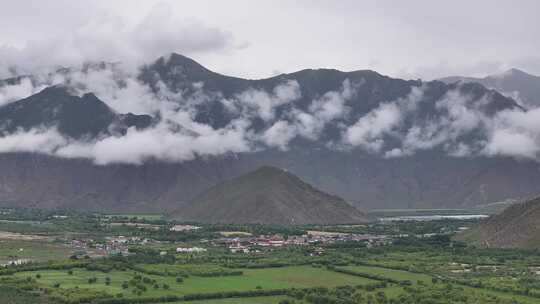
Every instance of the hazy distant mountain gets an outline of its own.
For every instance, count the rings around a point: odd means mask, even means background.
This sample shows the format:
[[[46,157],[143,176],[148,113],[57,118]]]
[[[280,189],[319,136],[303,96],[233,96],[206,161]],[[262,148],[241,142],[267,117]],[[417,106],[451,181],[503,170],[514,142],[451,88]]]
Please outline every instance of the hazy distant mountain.
[[[493,216],[484,221],[477,227],[458,236],[458,239],[470,242],[474,244],[487,247],[508,248],[540,248],[540,197],[526,202],[515,204],[509,207],[499,214]]]
[[[173,217],[183,220],[216,223],[254,223],[287,225],[302,224],[329,224],[366,222],[366,216],[348,204],[341,198],[321,191],[304,182],[296,176],[286,171],[273,167],[265,166],[231,180],[219,184],[202,193],[173,214]]]
[[[527,107],[535,107],[540,106],[540,77],[538,76],[532,75],[518,69],[511,69],[507,71],[499,74],[492,75],[482,78],[455,76],[442,78],[440,80],[446,83],[454,83],[459,81],[464,82],[473,82],[480,83],[486,87],[495,89],[502,93],[522,101]]]
[[[315,139],[300,137],[293,139],[287,149],[265,148],[243,153],[226,153],[215,156],[202,156],[185,162],[174,162],[152,159],[142,164],[117,164],[97,165],[86,159],[67,159],[32,153],[0,153],[0,202],[22,206],[121,211],[160,210],[173,210],[218,183],[241,175],[265,164],[285,169],[323,191],[333,193],[362,208],[444,208],[466,207],[514,198],[528,197],[540,192],[540,169],[537,162],[495,156],[462,157],[450,156],[442,147],[422,150],[402,158],[386,158],[357,149],[335,149],[328,144],[340,142],[344,126],[353,125],[357,120],[390,101],[403,100],[415,107],[415,114],[400,121],[404,129],[416,123],[428,126],[434,121],[447,119],[449,109],[440,106],[442,100],[450,105],[458,101],[448,98],[448,94],[461,94],[468,97],[466,102],[489,119],[502,110],[523,110],[515,101],[477,83],[460,84],[437,81],[425,82],[390,78],[371,71],[344,72],[330,69],[309,69],[265,79],[253,80],[231,77],[213,72],[187,57],[173,54],[143,68],[138,78],[157,92],[163,84],[173,93],[195,98],[193,115],[196,122],[218,129],[241,117],[247,109],[242,108],[232,111],[223,103],[223,99],[232,99],[248,89],[272,93],[276,86],[295,80],[301,93],[296,101],[274,106],[275,116],[292,124],[294,118],[287,114],[297,110],[311,113],[314,100],[342,99],[344,82],[349,81],[355,92],[343,103],[344,111],[327,123]],[[69,137],[94,140],[106,133],[121,134],[130,126],[144,128],[160,120],[159,116],[123,114],[113,111],[93,94],[74,96],[61,87],[52,87],[27,98],[0,107],[0,124],[5,134],[41,126],[56,126],[60,133]],[[267,130],[272,122],[254,115],[248,132]],[[474,142],[486,135],[476,128],[462,137],[464,142]],[[414,102],[407,100],[414,88],[423,91]],[[391,147],[396,144],[396,135],[390,134],[384,142]],[[182,107],[187,99],[175,100],[173,95],[171,101]],[[197,88],[203,86],[205,95],[201,97]]]

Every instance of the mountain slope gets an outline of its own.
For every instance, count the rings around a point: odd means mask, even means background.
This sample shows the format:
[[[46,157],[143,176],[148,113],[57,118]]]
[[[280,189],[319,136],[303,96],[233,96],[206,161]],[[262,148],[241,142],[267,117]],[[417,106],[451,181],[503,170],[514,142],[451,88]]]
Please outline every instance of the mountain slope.
[[[501,248],[540,248],[540,197],[532,200],[512,205],[499,214],[493,216],[484,221],[477,227],[459,236],[458,239],[468,241],[481,246]]]
[[[176,209],[216,184],[241,175],[265,165],[271,165],[286,169],[321,190],[339,195],[355,206],[363,209],[398,208],[466,208],[507,199],[529,197],[540,193],[540,169],[537,163],[504,159],[449,158],[441,155],[416,155],[405,159],[384,159],[346,152],[290,150],[286,151],[268,151],[192,160],[181,163],[149,162],[142,165],[117,164],[105,165],[95,165],[89,160],[82,159],[76,160],[29,153],[0,153],[0,203],[16,206],[43,208],[63,208],[99,211],[168,211]]]
[[[27,98],[0,107],[0,131],[9,133],[21,130],[28,130],[34,128],[40,128],[57,127],[59,132],[73,138],[79,138],[85,136],[95,137],[102,133],[118,132],[123,133],[129,127],[145,128],[151,124],[151,117],[147,115],[121,114],[116,113],[92,93],[85,94],[81,97],[71,95],[66,87],[54,86],[45,89]]]
[[[254,223],[287,225],[302,224],[331,224],[365,222],[366,218],[364,214],[347,204],[343,199],[320,191],[286,171],[273,167],[265,166],[226,182],[216,185],[195,198],[188,204],[173,214],[175,217],[182,220],[216,223]]]
[[[445,77],[440,80],[446,83],[465,82],[474,82],[479,83],[489,88],[495,89],[507,95],[520,99],[527,107],[535,107],[540,106],[540,77],[526,73],[526,72],[516,69],[511,69],[502,73],[488,76],[483,78],[466,77],[458,76]]]
[[[409,117],[403,117],[399,127],[407,129],[414,124],[429,126],[435,121],[447,121],[450,109],[440,104],[457,104],[459,110],[466,106],[483,115],[482,120],[489,120],[500,111],[510,109],[523,110],[515,101],[477,83],[460,84],[437,81],[424,82],[391,78],[369,70],[346,72],[330,69],[309,69],[264,79],[252,80],[226,76],[211,71],[189,58],[174,53],[145,67],[138,77],[156,90],[163,85],[173,92],[181,91],[185,98],[174,99],[175,94],[170,94],[171,104],[184,105],[191,96],[196,97],[201,93],[193,83],[202,84],[205,96],[194,104],[198,111],[189,111],[196,122],[218,128],[229,125],[231,121],[252,110],[240,102],[238,111],[228,111],[222,98],[236,99],[244,92],[254,90],[275,96],[275,87],[292,81],[298,83],[299,97],[293,101],[278,104],[273,108],[275,119],[267,121],[254,114],[246,132],[265,132],[277,120],[298,124],[296,113],[301,111],[315,117],[311,107],[319,103],[332,109],[341,108],[313,138],[298,136],[283,150],[273,147],[257,147],[248,153],[226,153],[215,156],[197,155],[194,160],[177,163],[150,158],[143,164],[118,164],[96,165],[89,159],[68,159],[29,153],[0,153],[0,202],[22,206],[117,211],[145,211],[174,210],[217,183],[230,179],[265,165],[287,169],[324,192],[334,193],[361,208],[460,208],[515,198],[529,197],[540,192],[540,168],[537,162],[506,157],[452,157],[443,148],[451,138],[444,140],[441,145],[430,150],[421,149],[404,158],[387,158],[367,152],[361,148],[335,149],[329,146],[341,142],[345,126],[354,125],[361,117],[369,116],[382,106],[399,100],[418,109]],[[51,87],[32,96],[0,107],[0,126],[2,135],[22,129],[56,127],[66,136],[83,140],[99,138],[105,133],[120,135],[130,126],[143,128],[160,119],[148,116],[116,113],[92,94],[73,96],[62,87]],[[451,134],[464,142],[479,141],[474,136],[486,136],[475,127],[467,135]],[[383,139],[386,151],[396,146],[396,129]],[[416,90],[421,91],[416,100],[407,98]],[[462,104],[454,95],[467,97]],[[350,88],[343,88],[348,81]],[[422,137],[430,134],[419,133]]]

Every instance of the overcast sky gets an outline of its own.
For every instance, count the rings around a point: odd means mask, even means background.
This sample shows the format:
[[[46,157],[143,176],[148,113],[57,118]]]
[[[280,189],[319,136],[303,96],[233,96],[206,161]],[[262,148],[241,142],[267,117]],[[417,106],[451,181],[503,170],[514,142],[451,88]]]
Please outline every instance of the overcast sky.
[[[48,64],[68,65],[81,60],[97,60],[143,62],[173,51],[190,56],[214,71],[230,75],[253,78],[269,77],[277,73],[322,67],[344,70],[372,69],[391,76],[428,79],[451,75],[480,76],[516,67],[540,76],[540,0],[506,1],[502,0],[406,1],[174,1],[82,1],[0,0],[0,64],[4,67],[19,65],[31,68]]]

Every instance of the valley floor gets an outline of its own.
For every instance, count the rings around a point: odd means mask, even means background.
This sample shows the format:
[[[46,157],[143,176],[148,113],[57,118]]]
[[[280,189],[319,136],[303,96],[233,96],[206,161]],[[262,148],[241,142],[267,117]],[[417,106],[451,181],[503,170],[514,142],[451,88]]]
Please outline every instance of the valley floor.
[[[454,242],[451,237],[458,229],[476,224],[473,220],[446,220],[425,222],[397,221],[360,225],[292,227],[274,227],[251,225],[198,226],[168,222],[159,217],[146,218],[72,215],[71,219],[55,217],[30,223],[26,221],[36,216],[26,214],[15,224],[0,226],[12,234],[0,241],[0,260],[28,260],[17,265],[8,265],[0,268],[0,303],[18,304],[81,303],[109,304],[120,303],[160,303],[219,304],[248,303],[273,304],[434,303],[540,303],[540,254],[533,250],[517,250],[479,249]],[[383,243],[373,239],[350,237],[359,235],[385,236]],[[275,241],[268,246],[252,239],[262,239]],[[84,233],[80,227],[99,227]],[[294,244],[302,238],[307,238],[310,242]],[[95,257],[88,256],[101,250],[103,254]],[[14,232],[23,235],[20,239],[14,238]],[[287,242],[277,240],[278,235]]]

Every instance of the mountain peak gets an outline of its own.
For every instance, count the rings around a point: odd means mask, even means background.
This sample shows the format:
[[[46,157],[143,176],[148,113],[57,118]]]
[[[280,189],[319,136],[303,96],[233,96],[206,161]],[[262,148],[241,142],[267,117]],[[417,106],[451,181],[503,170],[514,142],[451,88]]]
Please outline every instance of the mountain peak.
[[[47,94],[62,95],[71,96],[70,91],[68,87],[61,84],[57,84],[59,85],[55,85],[49,86],[36,93],[36,95],[43,95]]]
[[[88,135],[94,136],[109,132],[109,128],[114,122],[119,132],[123,132],[131,126],[143,128],[151,124],[151,118],[146,115],[121,115],[112,110],[109,106],[92,93],[87,93],[80,97],[72,93],[69,88],[61,85],[56,85],[44,89],[38,93],[0,108],[0,121],[5,121],[0,131],[12,132],[19,129],[27,130],[38,127],[57,127],[61,133],[73,138],[81,138]]]
[[[495,78],[499,78],[518,77],[527,77],[534,76],[516,68],[512,68],[508,70],[498,74],[490,75],[489,77]]]
[[[194,72],[199,71],[212,72],[206,68],[202,65],[193,59],[183,55],[176,53],[172,53],[168,55],[160,57],[156,62],[157,64],[166,66],[175,67],[182,67],[185,72],[193,73]]]
[[[258,169],[217,185],[195,198],[191,203],[180,210],[176,214],[179,219],[203,222],[224,223],[253,223],[291,225],[298,224],[329,224],[362,222],[366,221],[365,215],[336,196],[325,193],[304,182],[298,177],[279,168],[268,166],[264,166]]]
[[[277,167],[265,165],[260,167],[251,173],[255,174],[274,175],[279,175],[285,173],[287,173],[287,171]]]

